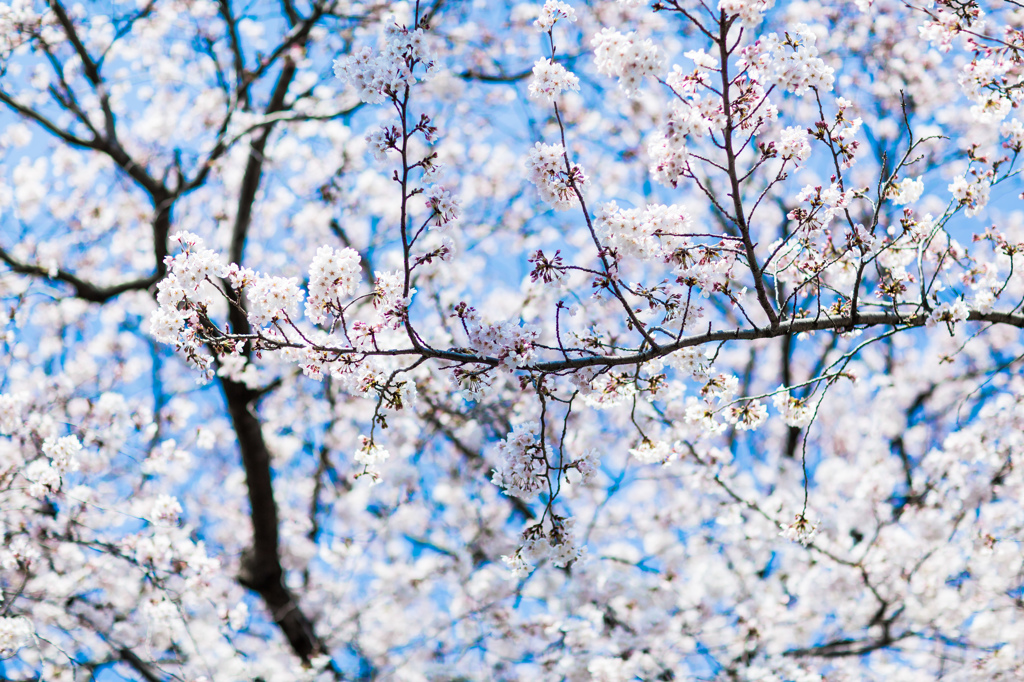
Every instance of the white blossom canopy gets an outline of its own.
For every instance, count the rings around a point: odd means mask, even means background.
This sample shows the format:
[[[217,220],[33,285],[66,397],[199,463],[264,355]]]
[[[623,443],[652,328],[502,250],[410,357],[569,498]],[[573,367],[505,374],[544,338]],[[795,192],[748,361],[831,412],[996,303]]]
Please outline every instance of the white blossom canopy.
[[[1012,680],[1024,678],[1024,277],[1024,215],[1017,161],[1024,144],[1024,7],[1016,2],[695,0],[575,2],[284,0],[7,1],[0,17],[0,680],[284,681],[305,680],[714,680],[719,681]]]

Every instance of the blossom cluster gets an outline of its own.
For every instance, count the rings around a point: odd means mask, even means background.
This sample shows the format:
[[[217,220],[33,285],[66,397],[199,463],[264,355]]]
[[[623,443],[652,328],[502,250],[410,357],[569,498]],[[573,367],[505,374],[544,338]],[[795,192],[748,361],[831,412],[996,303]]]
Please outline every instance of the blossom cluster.
[[[648,439],[644,439],[638,446],[629,450],[630,454],[643,464],[663,463],[667,462],[675,458],[675,453],[670,444],[663,441],[655,441]]]
[[[843,190],[838,183],[833,182],[828,187],[808,185],[803,188],[796,197],[797,202],[809,204],[810,208],[798,207],[789,213],[789,218],[800,221],[802,227],[811,230],[819,230],[829,225],[838,214],[849,206],[854,194],[853,190]]]
[[[211,288],[206,286],[212,279],[224,276],[225,266],[219,255],[211,249],[205,248],[202,238],[188,232],[181,232],[172,236],[170,241],[179,243],[183,251],[165,261],[168,271],[168,279],[173,277],[180,289],[182,298],[198,303],[207,303]]]
[[[30,483],[27,493],[38,500],[60,490],[63,482],[63,476],[80,468],[79,454],[84,448],[76,436],[70,435],[59,438],[48,438],[43,441],[42,450],[46,458],[35,459],[26,466],[22,473]]]
[[[537,422],[526,422],[515,426],[510,434],[497,445],[500,461],[493,474],[492,482],[502,488],[506,494],[528,500],[532,500],[547,487],[547,475],[549,463],[552,454],[550,446],[540,444],[539,437],[541,425]]]
[[[149,636],[159,641],[171,640],[181,629],[181,620],[177,606],[168,598],[154,596],[142,602],[140,609],[140,614],[147,627]]]
[[[195,314],[195,306],[209,306],[213,299],[212,279],[224,276],[227,270],[219,255],[211,249],[204,248],[202,239],[193,234],[184,231],[170,238],[181,245],[183,251],[173,256],[168,256],[165,261],[168,274],[157,286],[157,300],[159,307],[151,313],[150,324],[151,332],[157,340],[167,343],[176,343],[187,319],[186,311],[191,310]]]
[[[772,397],[773,404],[786,425],[796,428],[805,428],[811,423],[814,414],[806,398],[802,399],[794,396],[781,385],[778,390]]]
[[[563,66],[546,58],[541,58],[536,63],[533,69],[533,75],[529,84],[529,96],[533,99],[538,99],[548,103],[554,102],[556,98],[564,92],[571,90],[579,91],[579,78]]]
[[[939,8],[936,12],[929,14],[931,20],[918,27],[919,36],[924,40],[935,45],[941,52],[950,52],[953,40],[965,28],[962,24],[960,17],[954,12],[947,11],[943,8]]]
[[[186,450],[180,449],[175,439],[167,439],[152,449],[149,455],[142,463],[140,468],[142,472],[148,475],[164,475],[173,470],[188,470],[192,461],[192,455]]]
[[[297,279],[262,275],[257,277],[246,289],[247,298],[249,305],[247,316],[250,324],[258,327],[280,319],[287,315],[296,311],[303,298]]]
[[[174,308],[162,306],[152,312],[149,322],[150,333],[157,341],[165,343],[175,343],[181,330],[185,324],[185,316]],[[170,288],[158,285],[158,295]]]
[[[565,158],[566,152],[561,144],[551,145],[537,142],[528,157],[526,165],[530,182],[536,186],[542,199],[557,210],[565,210],[572,207],[576,198],[576,191],[581,190],[587,184],[587,178],[578,164],[572,164],[567,167]]]
[[[388,151],[394,149],[399,132],[394,126],[382,126],[373,129],[366,134],[365,138],[368,148],[375,160],[380,161],[386,160]]]
[[[14,616],[1,616],[0,621],[0,658],[7,658],[13,655],[17,650],[31,642],[35,634],[31,621],[27,618]]]
[[[712,292],[728,292],[730,283],[734,278],[734,271],[737,261],[737,252],[733,249],[724,249],[709,247],[696,247],[689,249],[680,249],[672,255],[677,264],[673,269],[677,282],[686,286],[699,288],[703,297],[708,298]]]
[[[62,485],[62,479],[59,471],[49,462],[38,458],[26,466],[22,473],[30,483],[27,493],[37,499],[42,499],[49,495],[58,491]]]
[[[473,349],[486,356],[500,359],[501,367],[510,372],[523,365],[527,364],[533,359],[535,352],[534,345],[539,333],[535,330],[511,321],[503,321],[495,324],[477,323],[468,325],[470,343]]]
[[[938,305],[932,310],[927,319],[926,323],[929,327],[934,326],[941,322],[947,326],[951,333],[956,324],[967,320],[970,312],[965,302],[961,297],[952,302],[943,302]]]
[[[685,417],[688,423],[698,426],[708,434],[718,434],[726,428],[726,424],[718,418],[719,412],[729,404],[738,390],[738,378],[730,374],[719,373],[714,375],[703,375],[704,384],[700,390],[700,398],[690,397],[687,402]],[[735,423],[742,423],[745,428],[754,429],[762,423],[765,416],[762,405],[754,404],[746,410],[729,411],[728,418]]]
[[[720,0],[717,8],[728,16],[738,16],[745,27],[752,28],[759,24],[767,11],[774,7],[776,0]]]
[[[554,566],[564,568],[572,565],[585,556],[585,548],[580,545],[575,533],[575,519],[552,515],[552,528],[546,533],[541,524],[530,526],[522,533],[522,544],[512,556],[502,556],[503,562],[507,565],[513,578],[525,578],[535,565],[545,560],[550,560]]]
[[[1005,123],[1000,127],[1001,134],[1007,138],[1007,142],[1003,145],[1016,153],[1024,152],[1024,123],[1017,118],[1013,118]]]
[[[669,137],[690,137],[699,138],[721,131],[725,126],[726,118],[719,98],[713,97],[707,97],[694,93],[683,99],[674,102],[669,118],[667,129]]]
[[[781,131],[777,150],[782,159],[786,160],[792,159],[799,163],[806,161],[809,157],[811,153],[811,148],[807,133],[805,129],[799,126],[791,126],[785,128]]]
[[[459,220],[459,203],[452,195],[450,191],[439,185],[435,185],[426,190],[426,204],[431,213],[431,223],[437,228],[447,228]]]
[[[605,28],[592,39],[591,44],[594,49],[595,63],[600,73],[618,78],[619,85],[628,96],[636,96],[644,78],[648,76],[656,76],[663,68],[663,62],[658,49],[650,39],[639,40],[634,32],[624,34],[609,28]]]
[[[543,33],[550,32],[556,23],[560,20],[564,19],[570,22],[576,22],[577,18],[574,8],[560,0],[547,0],[542,8],[540,13],[534,24],[537,30]]]
[[[1020,98],[1016,94],[1012,98],[1003,85],[1014,78],[1008,76],[1017,69],[1013,61],[1002,58],[976,57],[963,67],[958,76],[958,81],[965,95],[974,103],[969,112],[972,119],[983,124],[997,123],[1003,120],[1019,102],[1015,103],[1014,98]]]
[[[355,292],[361,277],[360,258],[358,252],[350,248],[336,250],[328,246],[323,246],[318,249],[309,269],[308,294],[305,305],[306,316],[312,322],[321,324],[325,322],[328,314],[341,312],[343,305],[341,300],[352,296]]]
[[[598,450],[594,449],[587,449],[579,457],[575,459],[569,464],[565,466],[567,483],[587,483],[593,479],[600,467],[600,454]]]
[[[428,76],[434,69],[434,60],[428,49],[426,33],[421,28],[409,29],[392,24],[385,29],[380,49],[364,47],[353,55],[335,60],[334,73],[337,78],[353,87],[361,101],[374,104],[383,102],[387,97],[398,96],[417,80],[413,72],[416,65],[423,65]]]
[[[384,462],[389,456],[388,451],[382,448],[370,439],[364,436],[360,436],[361,447],[355,452],[354,460],[367,466],[378,464]]]
[[[54,439],[47,439],[43,441],[42,450],[50,459],[55,468],[62,473],[79,470],[80,465],[79,454],[83,449],[82,443],[75,435],[69,435]]]
[[[10,436],[25,428],[25,420],[24,415],[29,396],[23,393],[2,393],[0,397],[0,435]]]
[[[893,204],[897,206],[901,206],[916,203],[922,195],[924,190],[924,182],[919,176],[918,178],[905,178],[897,183],[893,183],[886,195]]]
[[[754,77],[767,83],[776,85],[791,93],[802,95],[809,89],[825,92],[831,91],[835,78],[833,69],[825,64],[818,54],[815,33],[806,25],[800,24],[795,26],[781,38],[774,32],[743,49],[743,62]]]
[[[807,519],[803,513],[795,515],[795,520],[781,531],[779,535],[791,541],[796,542],[806,546],[812,541],[817,534],[819,525]]]
[[[175,497],[165,494],[161,494],[149,502],[149,509],[146,518],[159,525],[172,526],[176,524],[183,510],[179,502]]]
[[[201,341],[196,334],[200,321],[200,315],[213,303],[216,290],[215,279],[229,275],[229,271],[217,253],[204,247],[202,239],[192,233],[180,232],[169,238],[181,246],[182,252],[164,259],[168,275],[157,284],[157,307],[150,315],[150,332],[157,341],[173,344],[186,355],[187,359],[203,371],[207,371],[213,359],[201,352]]]
[[[686,72],[677,64],[665,80],[675,96],[665,124],[648,138],[647,151],[649,158],[649,170],[656,181],[666,186],[675,188],[688,171],[688,138],[700,138],[720,132],[725,128],[727,118],[720,98],[710,86],[710,74],[700,69],[715,69],[718,63],[716,59],[702,50],[685,53],[699,66],[697,70]],[[733,105],[740,127],[746,127],[749,121],[762,120],[765,115],[774,116],[775,108],[764,104],[763,93],[755,82],[744,81],[740,89],[748,91],[746,95],[738,97]],[[755,102],[763,110],[760,118],[751,117],[750,112],[743,112],[738,105],[745,101]]]
[[[596,219],[596,227],[606,246],[616,249],[620,254],[647,260],[664,257],[687,244],[686,234],[691,230],[692,218],[678,205],[669,206],[652,204],[642,208],[622,209],[613,201],[602,205]]]
[[[658,130],[650,136],[647,148],[647,152],[649,159],[649,170],[654,180],[667,187],[676,188],[680,180],[685,177],[689,169],[688,161],[689,151],[686,144],[685,136],[670,131],[666,134]]]
[[[767,420],[768,414],[767,407],[761,402],[757,400],[747,400],[737,405],[731,406],[728,413],[728,417],[729,422],[735,425],[738,430],[754,430],[758,428]]]
[[[392,329],[397,329],[404,323],[408,316],[408,308],[415,293],[415,288],[410,289],[408,295],[404,295],[404,280],[401,272],[395,271],[375,271],[374,305],[383,324]]]
[[[972,217],[981,211],[988,203],[990,191],[990,179],[984,175],[975,176],[974,180],[969,180],[966,175],[962,174],[955,177],[948,186],[948,190],[959,205],[965,207],[965,213],[966,217]]]
[[[607,409],[622,405],[633,399],[637,392],[637,383],[631,375],[621,372],[606,372],[590,379],[587,384],[583,385],[590,373],[580,372],[573,378],[573,383],[579,387],[584,396],[584,403],[592,408]]]

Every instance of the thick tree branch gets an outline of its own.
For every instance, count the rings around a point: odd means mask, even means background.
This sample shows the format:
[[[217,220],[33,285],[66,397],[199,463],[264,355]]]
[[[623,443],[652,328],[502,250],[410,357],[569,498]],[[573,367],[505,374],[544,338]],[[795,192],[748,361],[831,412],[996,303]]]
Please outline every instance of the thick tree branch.
[[[234,263],[242,263],[245,244],[251,219],[255,196],[260,186],[265,158],[264,154],[267,142],[273,129],[273,125],[267,125],[261,134],[252,142],[248,159],[239,192],[238,207],[232,231],[229,253],[229,260]],[[296,72],[295,63],[290,59],[286,59],[265,112],[270,115],[283,110],[285,97]]]
[[[243,555],[239,576],[240,583],[259,594],[295,653],[306,662],[326,650],[315,634],[312,623],[299,607],[296,596],[285,586],[279,551],[279,517],[274,493],[270,451],[263,437],[261,424],[255,413],[255,403],[260,393],[224,377],[221,384],[239,447],[246,479],[253,533],[253,544]],[[273,127],[269,124],[252,143],[239,193],[237,213],[232,231],[229,253],[231,262],[242,263],[256,195],[261,182],[267,142]],[[287,57],[265,111],[268,116],[284,109],[285,96],[296,72],[295,63]],[[249,330],[244,308],[232,307],[230,315],[233,330]]]
[[[221,383],[231,421],[236,435],[245,472],[253,534],[252,545],[243,555],[238,578],[241,584],[259,594],[267,606],[271,616],[281,629],[294,652],[306,662],[326,649],[315,634],[312,623],[299,607],[296,596],[285,586],[279,551],[279,520],[274,494],[270,452],[262,433],[261,423],[254,413],[257,393],[240,383],[223,378]]]
[[[518,370],[545,373],[555,373],[571,371],[586,367],[610,368],[636,365],[666,356],[681,349],[738,340],[770,339],[807,332],[824,331],[848,332],[854,329],[867,329],[875,327],[892,327],[907,330],[927,325],[928,317],[922,314],[903,316],[891,311],[858,314],[856,324],[849,315],[804,318],[783,322],[773,328],[751,327],[709,332],[680,338],[675,341],[644,350],[620,355],[596,355],[535,363],[519,366]],[[311,347],[338,357],[347,356],[365,357],[376,356],[416,356],[459,363],[497,367],[502,363],[499,358],[473,354],[463,349],[436,349],[424,346],[381,350],[367,350],[350,347],[336,347],[266,338],[258,334],[224,334],[218,330],[207,329],[210,340],[248,341],[268,349]],[[968,321],[1004,324],[1024,329],[1024,315],[1008,313],[970,311]]]
[[[126,663],[147,682],[164,682],[163,678],[154,673],[148,665],[136,654],[130,649],[123,647],[117,651],[118,656]]]
[[[77,136],[61,128],[47,117],[32,109],[20,103],[9,94],[0,90],[0,101],[14,111],[23,116],[35,122],[48,132],[69,145],[76,148],[98,150],[99,146],[96,139],[88,140]]]
[[[63,283],[71,286],[74,292],[75,297],[94,303],[103,303],[127,291],[144,290],[152,286],[162,278],[163,274],[159,273],[145,277],[127,281],[114,285],[102,287],[93,284],[63,269],[50,270],[42,266],[24,263],[14,258],[4,249],[0,247],[0,260],[7,265],[10,270],[16,273],[36,276],[50,281]]]
[[[787,650],[783,655],[791,657],[808,657],[837,658],[851,656],[859,656],[889,647],[901,640],[911,637],[913,633],[904,633],[894,636],[890,635],[886,632],[880,639],[863,639],[859,640],[849,639],[836,640],[823,644],[811,647]]]

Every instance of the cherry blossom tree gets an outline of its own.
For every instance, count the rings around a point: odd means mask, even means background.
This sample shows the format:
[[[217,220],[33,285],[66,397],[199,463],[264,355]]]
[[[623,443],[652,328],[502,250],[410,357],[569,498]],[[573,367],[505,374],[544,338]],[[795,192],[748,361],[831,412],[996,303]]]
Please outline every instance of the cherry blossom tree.
[[[962,1],[593,0],[587,3],[309,0],[139,0],[127,2],[12,0],[0,4],[0,300],[0,680],[757,680],[1012,680],[1024,676],[1024,277],[1024,216],[1017,158],[1024,147],[1024,5]]]

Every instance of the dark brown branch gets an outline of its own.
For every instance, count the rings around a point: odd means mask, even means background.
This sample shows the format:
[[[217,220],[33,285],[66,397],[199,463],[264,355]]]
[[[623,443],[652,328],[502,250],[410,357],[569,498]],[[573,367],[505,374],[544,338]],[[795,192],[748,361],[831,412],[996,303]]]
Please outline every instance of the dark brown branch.
[[[776,328],[744,328],[714,332],[682,338],[677,342],[661,345],[658,350],[648,350],[625,356],[602,357],[598,356],[540,363],[524,368],[544,372],[555,372],[590,366],[608,367],[630,365],[661,357],[683,348],[733,340],[749,340],[773,338],[813,331],[845,331],[855,327],[866,329],[879,326],[896,327],[908,329],[925,326],[928,317],[920,314],[904,317],[889,311],[884,312],[860,313],[856,325],[849,316],[809,318],[780,323]],[[1024,315],[995,312],[985,313],[971,311],[967,320],[990,322],[1024,328]],[[487,364],[498,364],[497,359],[491,363],[488,359]],[[465,361],[465,356],[460,356],[458,360]],[[481,362],[478,358],[473,362]]]
[[[502,73],[490,74],[474,69],[470,69],[456,74],[458,78],[469,81],[475,81],[483,83],[490,83],[503,84],[519,82],[528,78],[533,74],[532,69],[513,73]],[[579,54],[572,55],[556,55],[551,61],[555,63],[567,64],[583,56]]]
[[[248,109],[250,105],[250,96],[246,81],[247,75],[245,68],[244,53],[236,21],[232,13],[229,0],[220,0],[218,4],[219,11],[226,24],[232,54],[234,62],[236,94],[241,98],[244,108]]]
[[[0,247],[0,260],[7,265],[10,270],[16,273],[37,276],[55,282],[60,282],[70,285],[73,289],[75,297],[94,303],[103,303],[127,291],[144,290],[154,285],[163,275],[159,273],[145,277],[136,279],[105,287],[99,287],[78,277],[74,274],[62,269],[53,272],[41,266],[23,263],[15,259],[5,250]]]
[[[856,325],[848,315],[808,318],[782,322],[774,328],[739,328],[683,337],[673,342],[623,355],[581,357],[550,361],[520,366],[518,370],[545,373],[560,373],[587,367],[609,368],[635,365],[666,356],[680,349],[737,340],[771,339],[805,332],[824,331],[847,332],[854,328],[892,327],[902,331],[924,326],[929,318],[922,314],[903,316],[891,311],[860,313]],[[440,350],[424,346],[372,351],[341,347],[323,346],[312,344],[313,348],[341,357],[346,356],[368,357],[373,356],[416,356],[459,363],[496,367],[502,363],[498,358],[473,354],[461,349]],[[272,340],[258,334],[224,334],[213,328],[212,340],[249,341],[269,349],[309,347],[307,343]],[[967,320],[1010,325],[1019,328],[1024,328],[1024,315],[999,312],[986,313],[971,311]]]
[[[161,183],[154,178],[128,155],[116,140],[105,139],[97,135],[90,140],[79,137],[53,123],[50,119],[36,111],[18,102],[7,93],[0,91],[0,101],[19,114],[35,122],[48,132],[67,144],[77,148],[95,150],[107,154],[121,169],[150,195],[156,206],[171,197],[171,192]]]
[[[260,78],[283,56],[287,57],[288,52],[293,46],[305,44],[311,30],[327,12],[328,4],[319,2],[314,5],[311,15],[293,28],[280,44],[269,54],[251,74],[248,83],[254,82]]]
[[[478,71],[468,70],[456,75],[463,80],[470,80],[485,83],[512,83],[524,80],[532,75],[532,70],[519,72],[512,74],[486,74]]]
[[[238,443],[246,478],[253,534],[252,545],[243,554],[238,579],[241,584],[259,594],[296,655],[305,661],[325,652],[325,647],[315,634],[312,622],[301,610],[294,594],[285,586],[279,551],[279,521],[274,492],[270,452],[264,439],[260,422],[254,411],[259,392],[248,388],[240,383],[223,378],[221,384]],[[230,261],[236,263],[242,262],[256,194],[261,183],[265,148],[273,127],[268,125],[252,143],[238,198],[238,207],[229,249]],[[296,72],[295,64],[290,58],[286,58],[266,110],[267,115],[283,110],[285,97]],[[230,313],[232,328],[237,331],[249,330],[244,308],[232,307]]]
[[[296,9],[292,0],[282,0],[282,8],[283,12],[287,18],[290,27],[294,27],[301,19],[301,17]]]
[[[108,140],[112,142],[116,140],[115,121],[109,100],[109,95],[97,64],[92,58],[79,37],[70,18],[59,0],[50,0],[49,4],[62,27],[68,39],[82,63],[84,74],[98,95],[101,108],[104,114],[106,134]]]
[[[315,634],[312,623],[299,607],[296,597],[284,584],[284,572],[280,562],[279,547],[279,520],[274,494],[270,452],[263,435],[260,422],[254,413],[256,392],[237,382],[222,377],[221,384],[234,431],[236,435],[245,472],[253,534],[251,546],[243,553],[238,578],[241,584],[257,593],[264,601],[274,622],[279,626],[293,651],[305,662],[325,651],[325,647]]]
[[[859,640],[849,639],[836,640],[823,644],[811,647],[787,650],[783,655],[793,657],[810,657],[833,658],[852,656],[858,656],[889,647],[903,639],[910,638],[914,634],[909,632],[894,636],[886,634],[878,639],[863,639]]]
[[[108,90],[97,65],[82,42],[73,24],[59,0],[50,0],[50,5],[76,53],[82,62],[84,74],[97,94],[105,121],[105,137],[98,136],[87,146],[104,152],[137,183],[147,191],[158,211],[163,208],[162,204],[170,197],[170,193],[163,184],[150,175],[143,166],[135,162],[127,153],[117,139],[116,123],[113,111],[110,105]]]
[[[262,78],[276,61],[288,53],[289,48],[306,42],[311,30],[327,12],[327,4],[317,3],[313,8],[312,14],[293,27],[281,43],[266,57],[261,60],[253,71],[244,70],[244,56],[241,50],[240,41],[232,43],[235,54],[236,82],[236,96],[243,102],[246,109],[250,107],[250,89],[253,83]],[[202,185],[209,174],[215,161],[223,156],[240,136],[236,135],[229,140],[227,136],[230,121],[234,112],[233,108],[228,111],[217,133],[217,141],[200,166],[194,177],[183,186],[182,193],[187,193]],[[261,127],[267,130],[276,123],[276,118],[253,126],[242,134],[247,134]],[[297,117],[291,120],[318,120],[319,116]],[[349,110],[338,113],[344,116]],[[269,108],[266,113],[272,113]]]
[[[155,674],[145,662],[136,654],[130,649],[123,647],[117,651],[118,656],[147,682],[164,682],[162,678]]]
[[[98,150],[97,140],[88,140],[79,137],[59,127],[48,118],[34,110],[18,102],[7,93],[0,91],[0,101],[14,111],[38,124],[48,132],[67,144],[77,148]]]
[[[229,260],[234,263],[241,263],[256,194],[261,183],[265,148],[274,126],[268,125],[252,143],[239,193],[238,208],[233,228],[229,252]],[[296,72],[295,62],[286,58],[265,113],[269,115],[284,109],[284,100],[288,89]]]

